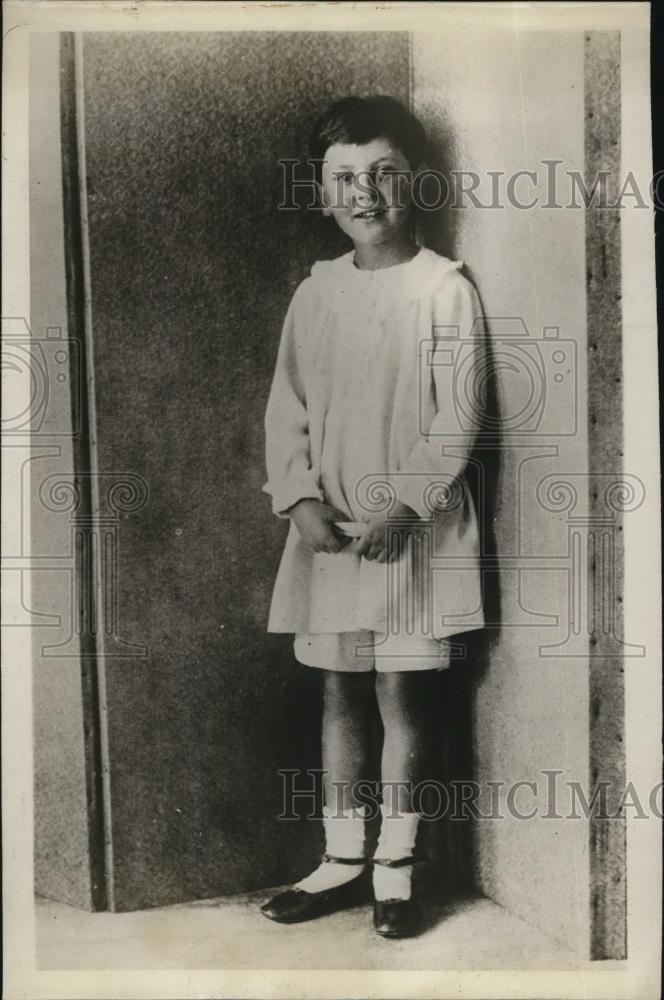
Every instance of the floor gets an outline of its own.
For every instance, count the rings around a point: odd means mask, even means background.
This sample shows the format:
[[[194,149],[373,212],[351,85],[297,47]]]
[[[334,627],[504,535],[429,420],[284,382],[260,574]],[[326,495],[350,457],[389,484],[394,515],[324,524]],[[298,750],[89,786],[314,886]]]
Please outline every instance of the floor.
[[[464,897],[439,906],[431,915],[430,926],[415,940],[390,941],[379,938],[372,929],[370,905],[362,906],[304,924],[289,927],[269,921],[257,909],[267,896],[260,893],[122,914],[84,912],[50,900],[38,899],[36,906],[37,930],[37,964],[39,969],[332,969],[336,968],[449,970],[470,969],[576,969],[581,959],[488,899]]]

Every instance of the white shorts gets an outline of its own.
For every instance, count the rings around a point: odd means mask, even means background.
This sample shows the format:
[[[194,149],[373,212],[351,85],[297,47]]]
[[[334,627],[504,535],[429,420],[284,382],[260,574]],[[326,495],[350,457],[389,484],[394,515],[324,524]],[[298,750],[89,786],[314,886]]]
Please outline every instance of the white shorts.
[[[421,636],[386,635],[368,630],[350,632],[306,634],[296,634],[294,642],[295,658],[302,664],[334,671],[347,672],[389,672],[445,669],[450,666],[452,644],[447,640]]]

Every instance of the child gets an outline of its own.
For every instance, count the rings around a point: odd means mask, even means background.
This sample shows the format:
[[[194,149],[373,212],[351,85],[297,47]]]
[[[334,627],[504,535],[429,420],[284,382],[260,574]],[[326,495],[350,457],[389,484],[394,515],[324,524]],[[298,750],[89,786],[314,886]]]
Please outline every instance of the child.
[[[329,913],[357,899],[365,869],[365,812],[358,806],[357,783],[367,778],[370,754],[370,714],[376,700],[383,725],[381,831],[373,859],[374,927],[383,936],[400,937],[416,933],[421,915],[411,883],[419,816],[412,790],[427,777],[426,765],[434,734],[426,730],[432,672],[450,666],[451,635],[482,626],[478,525],[463,473],[480,415],[467,412],[475,406],[472,390],[456,407],[451,379],[455,347],[472,336],[481,312],[477,294],[456,263],[418,245],[414,238],[413,175],[423,158],[424,134],[421,125],[397,100],[382,97],[342,99],[320,120],[312,138],[312,157],[323,161],[318,186],[323,209],[352,241],[354,250],[334,260],[318,262],[297,289],[287,313],[266,415],[267,485],[275,514],[290,519],[290,528],[273,594],[268,631],[295,633],[295,658],[324,672],[323,751],[326,853],[314,872],[261,907],[266,917],[290,923]],[[465,358],[464,387],[481,372],[480,341]]]

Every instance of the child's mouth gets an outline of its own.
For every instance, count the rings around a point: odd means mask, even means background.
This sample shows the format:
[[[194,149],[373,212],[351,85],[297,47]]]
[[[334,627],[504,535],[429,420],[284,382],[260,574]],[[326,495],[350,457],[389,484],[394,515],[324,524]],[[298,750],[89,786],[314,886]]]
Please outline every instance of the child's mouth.
[[[375,208],[356,213],[354,217],[356,219],[365,220],[369,220],[376,219],[381,217],[385,214],[385,210],[381,208]]]

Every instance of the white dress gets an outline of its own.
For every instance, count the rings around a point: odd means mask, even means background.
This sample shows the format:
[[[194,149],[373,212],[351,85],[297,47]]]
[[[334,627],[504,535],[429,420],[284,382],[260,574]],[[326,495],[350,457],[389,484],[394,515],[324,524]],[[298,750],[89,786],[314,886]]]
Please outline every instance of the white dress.
[[[394,564],[378,563],[350,553],[314,553],[304,545],[292,521],[274,588],[268,626],[269,632],[332,633],[367,629],[382,633],[399,630],[439,639],[483,626],[477,517],[464,474],[481,415],[471,388],[482,371],[484,330],[479,299],[473,285],[460,273],[461,265],[422,247],[411,261],[377,271],[356,268],[353,251],[334,260],[317,262],[295,292],[285,320],[265,421],[268,482],[263,489],[272,496],[274,514],[281,515],[300,498],[322,498],[340,510],[347,521],[362,521],[397,497],[424,519]]]

